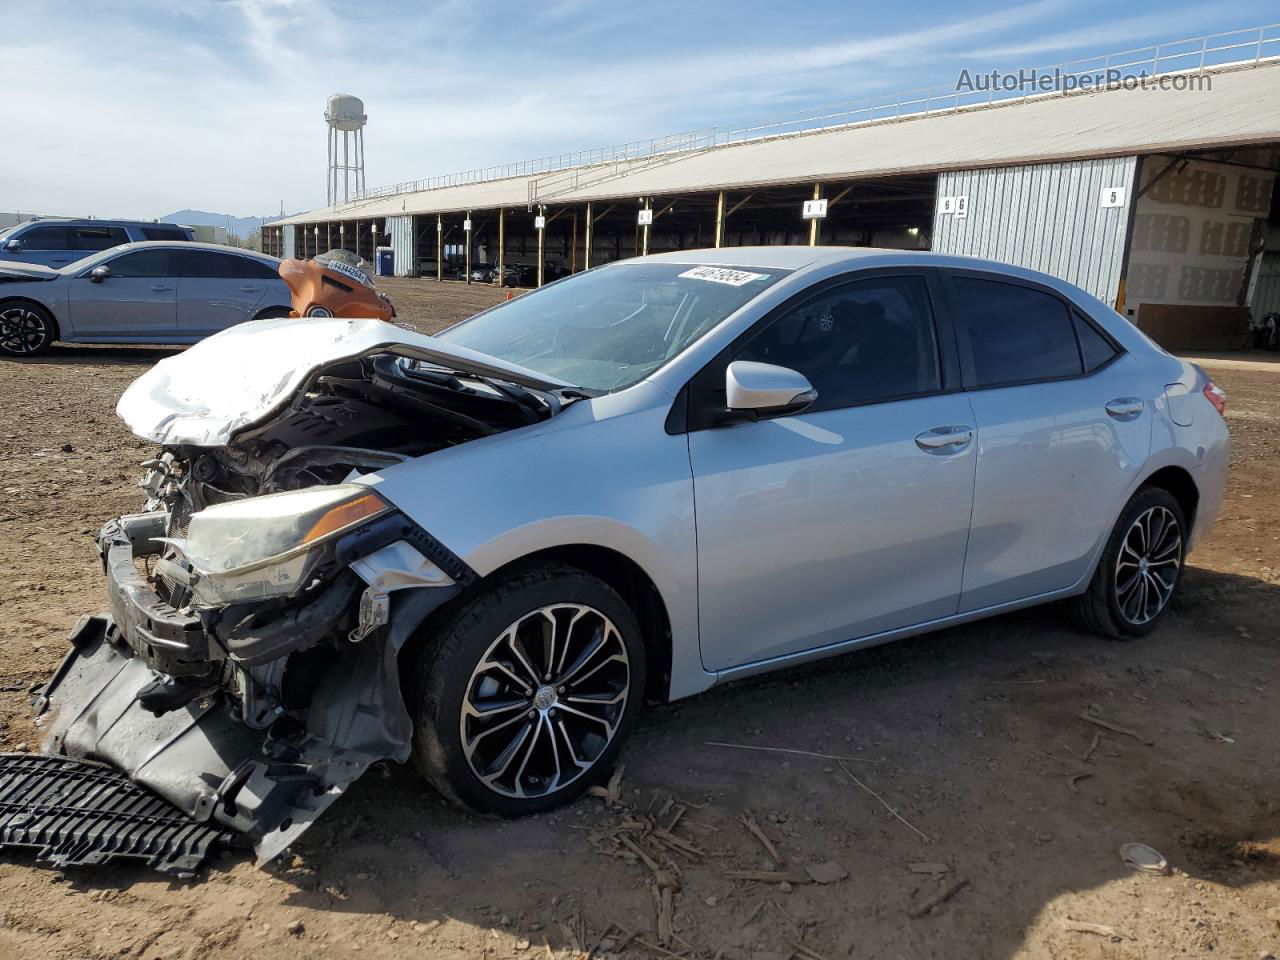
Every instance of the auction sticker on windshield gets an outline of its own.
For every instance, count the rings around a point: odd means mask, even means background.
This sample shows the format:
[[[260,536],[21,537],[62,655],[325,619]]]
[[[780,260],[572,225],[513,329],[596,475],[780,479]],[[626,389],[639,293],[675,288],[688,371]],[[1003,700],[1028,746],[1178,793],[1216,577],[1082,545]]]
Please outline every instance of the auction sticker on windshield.
[[[696,279],[739,287],[757,280],[768,279],[768,275],[719,267],[702,266],[690,269],[678,275],[681,278]]]

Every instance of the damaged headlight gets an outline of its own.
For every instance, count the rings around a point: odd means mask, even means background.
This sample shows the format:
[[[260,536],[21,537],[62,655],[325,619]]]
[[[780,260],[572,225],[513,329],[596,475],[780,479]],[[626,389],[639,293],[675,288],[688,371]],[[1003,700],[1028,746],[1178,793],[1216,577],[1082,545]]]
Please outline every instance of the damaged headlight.
[[[190,516],[187,540],[179,545],[192,568],[192,592],[196,602],[211,605],[291,594],[304,585],[320,546],[345,531],[392,510],[389,504],[365,485],[339,484],[253,497],[212,506]]]

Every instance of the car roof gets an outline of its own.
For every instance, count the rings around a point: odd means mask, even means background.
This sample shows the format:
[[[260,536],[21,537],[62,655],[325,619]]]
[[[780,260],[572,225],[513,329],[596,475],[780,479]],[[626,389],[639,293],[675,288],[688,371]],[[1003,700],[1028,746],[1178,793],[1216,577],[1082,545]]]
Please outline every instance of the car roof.
[[[115,218],[89,218],[38,216],[24,222],[22,226],[39,224],[46,225],[73,225],[103,226],[120,225],[148,227],[146,226],[175,227],[186,229],[191,227],[172,221],[138,220]]]
[[[157,248],[166,248],[186,250],[202,250],[227,254],[234,254],[274,262],[278,258],[253,250],[221,244],[203,242],[166,240],[168,241],[140,241],[121,244],[102,252],[118,253],[127,251]]]

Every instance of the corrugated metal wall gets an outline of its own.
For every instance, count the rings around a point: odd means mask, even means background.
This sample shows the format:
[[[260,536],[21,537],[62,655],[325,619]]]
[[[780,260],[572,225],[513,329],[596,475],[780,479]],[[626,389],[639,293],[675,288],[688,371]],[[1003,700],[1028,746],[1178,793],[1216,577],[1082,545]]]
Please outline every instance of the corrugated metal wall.
[[[943,253],[983,257],[1043,271],[1077,285],[1113,306],[1118,296],[1130,207],[1134,201],[1135,156],[951,172],[939,174],[932,249]],[[967,217],[941,212],[943,197],[967,196]],[[1121,187],[1127,192],[1124,207],[1102,207],[1103,189]]]
[[[413,216],[390,216],[386,218],[386,231],[389,235],[394,259],[394,275],[399,276],[415,276],[415,241]]]
[[[283,225],[282,232],[282,259],[289,259],[296,257],[295,234],[295,225],[291,224]]]
[[[1257,320],[1270,313],[1280,313],[1280,253],[1270,253],[1263,258],[1250,306],[1252,317]]]

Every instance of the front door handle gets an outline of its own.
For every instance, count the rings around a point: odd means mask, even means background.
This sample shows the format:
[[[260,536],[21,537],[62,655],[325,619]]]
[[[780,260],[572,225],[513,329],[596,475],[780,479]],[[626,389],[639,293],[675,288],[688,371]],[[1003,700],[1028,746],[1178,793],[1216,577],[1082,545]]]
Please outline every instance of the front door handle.
[[[1106,413],[1116,420],[1127,421],[1135,419],[1143,412],[1144,404],[1140,398],[1134,397],[1121,397],[1109,401],[1105,406]]]
[[[256,293],[261,291],[262,287],[252,286],[240,286],[238,288],[239,292],[248,293]]]
[[[972,427],[960,425],[949,425],[932,428],[919,434],[915,438],[915,442],[922,450],[932,453],[940,453],[955,452],[968,445],[973,439],[974,431]]]
[[[159,284],[153,284],[148,288],[153,292],[169,292],[173,287]]]

